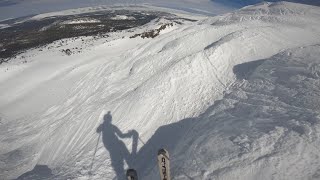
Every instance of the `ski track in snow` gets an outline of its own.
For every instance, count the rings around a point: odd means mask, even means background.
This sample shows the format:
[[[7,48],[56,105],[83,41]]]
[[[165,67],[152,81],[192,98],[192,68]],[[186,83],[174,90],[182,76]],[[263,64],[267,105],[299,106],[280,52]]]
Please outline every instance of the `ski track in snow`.
[[[160,146],[169,149],[171,160],[171,172],[175,179],[318,179],[320,175],[319,143],[320,71],[320,8],[297,4],[280,2],[282,3],[267,3],[247,7],[233,13],[207,18],[194,17],[200,21],[175,24],[154,39],[128,38],[133,34],[156,28],[169,20],[154,21],[133,32],[125,31],[111,34],[108,38],[94,40],[88,36],[84,41],[89,44],[82,53],[66,56],[57,49],[51,49],[40,52],[35,48],[23,54],[29,62],[24,64],[20,56],[6,64],[0,65],[0,179],[9,179],[16,178],[38,165],[46,165],[52,170],[51,179],[111,179],[115,177],[114,166],[101,138],[96,131],[98,126],[103,122],[103,117],[109,110],[113,118],[112,123],[123,132],[135,129],[139,134],[138,152],[133,163],[142,179],[159,179],[155,155]],[[77,40],[69,42],[63,48],[82,46],[84,42]],[[122,139],[130,151],[133,143],[128,139]]]

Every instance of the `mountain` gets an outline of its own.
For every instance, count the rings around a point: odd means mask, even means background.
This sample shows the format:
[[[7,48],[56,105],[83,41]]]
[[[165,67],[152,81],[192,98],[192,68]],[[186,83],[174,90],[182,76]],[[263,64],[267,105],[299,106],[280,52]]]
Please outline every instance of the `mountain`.
[[[82,0],[67,0],[59,1],[43,0],[39,1],[31,0],[0,0],[0,20],[4,20],[10,18],[14,18],[33,15],[35,14],[53,12],[70,9],[79,8],[98,6],[139,5],[149,5],[182,10],[194,13],[198,13],[211,16],[226,13],[245,6],[252,5],[267,1],[259,0],[164,0],[160,1],[154,0],[96,0],[92,1]],[[288,2],[292,2],[310,5],[314,5],[319,6],[320,2],[317,0],[285,0]],[[269,0],[269,2],[282,2],[279,0]]]
[[[320,44],[320,7],[286,2],[276,3],[262,3],[233,12],[213,17],[209,17],[172,11],[168,14],[158,17],[143,25],[96,36],[80,36],[57,40],[51,43],[30,49],[8,60],[0,65],[0,179],[103,179],[122,178],[126,167],[135,167],[141,179],[159,179],[155,155],[159,148],[164,147],[169,150],[171,159],[171,172],[175,179],[319,179],[320,114],[319,109],[320,64],[319,60]],[[74,23],[83,23],[83,21],[58,21],[61,25],[72,24],[74,28],[81,29],[85,26],[74,26]],[[114,15],[116,21],[132,19],[129,15]],[[145,8],[138,13],[148,14],[157,10]],[[33,17],[38,18],[51,19],[47,15]],[[96,21],[86,19],[86,26]]]
[[[6,1],[0,2],[0,20],[4,20],[10,18],[14,18],[31,15],[43,13],[54,12],[64,10],[79,8],[91,7],[98,6],[114,6],[143,5],[149,5],[162,7],[175,9],[188,11],[194,13],[194,12],[209,15],[214,15],[229,12],[235,8],[233,7],[228,7],[218,3],[213,2],[209,0],[164,0],[160,1],[154,0],[96,0],[92,1],[82,0],[66,0],[60,1],[43,0],[39,1],[31,0],[18,0],[14,1]]]
[[[225,6],[238,7],[242,7],[250,5],[253,5],[258,3],[267,2],[283,2],[281,1],[287,2],[291,2],[303,4],[312,5],[320,6],[320,1],[316,0],[270,0],[266,1],[262,0],[230,0],[226,1],[222,0],[210,0],[213,2],[225,5]]]

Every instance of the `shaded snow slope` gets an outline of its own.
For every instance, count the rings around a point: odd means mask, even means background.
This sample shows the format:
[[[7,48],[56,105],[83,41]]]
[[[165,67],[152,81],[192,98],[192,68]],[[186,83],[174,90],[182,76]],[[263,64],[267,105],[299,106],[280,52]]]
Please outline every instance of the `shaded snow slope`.
[[[1,119],[0,134],[0,174],[3,179],[34,176],[39,168],[44,168],[52,179],[74,178],[79,179],[111,179],[122,174],[127,164],[137,169],[141,179],[157,179],[158,174],[154,156],[158,148],[166,147],[172,155],[172,173],[176,179],[271,179],[307,179],[319,179],[319,80],[320,8],[290,3],[264,4],[248,7],[233,13],[192,22],[175,23],[154,39],[128,38],[138,32],[160,27],[162,23],[171,20],[154,21],[138,29],[113,34],[108,38],[93,41],[89,36],[84,42],[79,40],[70,43],[60,48],[68,48],[91,42],[86,51],[69,56],[63,55],[59,49],[51,49],[40,52],[35,49],[23,54],[29,63],[21,64],[19,57],[8,63],[1,65],[0,88],[0,115]],[[115,131],[139,133],[137,153],[128,157],[122,154],[136,144],[118,134],[121,141],[111,132]],[[112,116],[112,124],[102,131],[102,138],[97,132],[103,120],[109,110]],[[108,146],[108,139],[114,141],[113,146]],[[123,158],[128,160],[122,165]]]

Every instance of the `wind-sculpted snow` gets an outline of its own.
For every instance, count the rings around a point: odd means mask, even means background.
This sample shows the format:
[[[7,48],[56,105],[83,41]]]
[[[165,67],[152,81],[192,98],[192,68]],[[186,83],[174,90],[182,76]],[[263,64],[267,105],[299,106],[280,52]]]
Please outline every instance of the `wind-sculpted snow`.
[[[174,172],[176,179],[185,179],[189,177],[201,179],[282,179],[319,179],[319,173],[319,126],[320,118],[319,105],[320,68],[319,64],[320,44],[286,51],[267,59],[261,60],[257,64],[255,61],[234,66],[234,73],[240,73],[244,70],[250,70],[246,76],[241,76],[225,94],[223,98],[207,109],[205,113],[189,122],[190,120],[178,121],[181,126],[185,123],[189,124],[184,136],[177,143],[174,156],[181,161],[174,161],[173,166],[180,167]],[[186,161],[183,157],[188,157]]]
[[[163,19],[155,20],[141,27],[111,34],[104,38],[89,37],[75,40],[65,39],[68,43],[56,49],[49,48],[43,51],[33,49],[0,66],[0,115],[1,119],[0,134],[0,173],[4,179],[36,177],[49,177],[53,179],[110,179],[114,178],[123,179],[124,170],[129,166],[138,170],[141,179],[158,179],[158,174],[155,155],[158,148],[165,147],[170,151],[172,173],[175,179],[319,179],[319,94],[320,74],[319,59],[320,29],[319,8],[289,3],[265,3],[221,16],[211,18],[187,17],[198,21],[194,22],[186,19]],[[153,39],[129,38],[134,35],[156,29],[167,23],[174,23]],[[61,49],[71,48],[82,46],[85,51],[68,56],[62,53]],[[44,168],[48,174],[37,174],[39,168]],[[20,63],[27,58],[28,63]]]

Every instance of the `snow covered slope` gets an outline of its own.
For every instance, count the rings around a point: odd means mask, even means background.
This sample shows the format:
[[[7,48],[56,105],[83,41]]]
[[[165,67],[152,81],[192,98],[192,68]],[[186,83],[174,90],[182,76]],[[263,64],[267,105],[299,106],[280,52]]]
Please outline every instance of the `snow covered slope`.
[[[68,44],[59,49],[31,50],[11,61],[0,66],[0,124],[0,179],[10,179],[19,177],[23,179],[49,178],[58,179],[111,179],[117,176],[122,180],[123,171],[128,165],[121,163],[125,158],[129,166],[137,169],[141,179],[158,179],[155,155],[158,148],[163,147],[167,148],[171,154],[173,176],[177,179],[314,179],[320,178],[319,135],[320,37],[320,8],[306,5],[283,3],[266,3],[245,8],[235,12],[194,22],[184,21],[176,22],[153,39],[128,38],[132,35],[160,27],[164,23],[173,22],[165,19],[152,22],[138,29],[111,34],[108,38],[99,39],[88,37],[83,40],[67,40]],[[129,136],[138,133],[138,151],[129,156],[125,153],[136,145],[124,134],[114,135],[113,131],[129,132]],[[78,47],[88,43],[84,52],[67,56],[62,53],[61,49]],[[111,120],[113,125],[99,133],[104,120]],[[44,166],[38,165],[46,165],[48,174],[39,173]],[[109,140],[113,142],[113,146],[108,146]]]
[[[174,157],[180,160],[173,164],[177,168],[174,174],[177,179],[185,179],[189,177],[201,179],[320,179],[320,166],[319,151],[320,147],[319,104],[320,67],[319,62],[320,44],[285,51],[269,58],[237,65],[232,69],[239,79],[225,94],[222,100],[218,101],[199,117],[180,121],[178,127],[187,124],[187,128],[183,128],[182,138],[177,143]],[[190,170],[190,166],[195,168]]]

